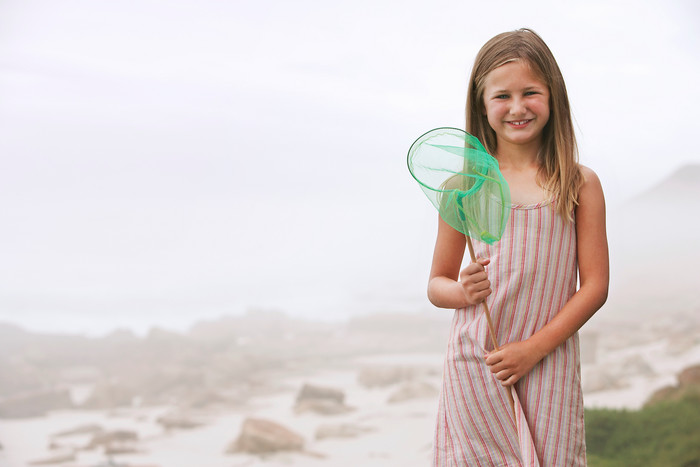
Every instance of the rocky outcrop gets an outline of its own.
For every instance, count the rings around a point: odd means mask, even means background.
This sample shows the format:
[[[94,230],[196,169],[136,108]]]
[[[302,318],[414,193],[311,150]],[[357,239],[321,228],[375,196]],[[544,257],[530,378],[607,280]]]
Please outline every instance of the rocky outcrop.
[[[678,379],[680,387],[700,387],[700,365],[695,365],[685,369],[679,374]]]
[[[647,406],[666,401],[678,400],[690,395],[700,396],[700,365],[694,365],[683,370],[678,376],[678,384],[675,386],[666,386],[654,392],[644,405]]]
[[[346,413],[355,409],[348,406],[344,403],[345,396],[344,392],[338,389],[313,385],[309,384],[304,384],[297,396],[294,409],[296,413],[312,412],[324,415],[333,415]]]
[[[253,454],[262,455],[283,451],[299,451],[303,450],[304,444],[304,437],[277,423],[266,419],[250,418],[246,418],[243,423],[240,434],[236,440],[227,448],[227,453],[239,453],[241,452]]]

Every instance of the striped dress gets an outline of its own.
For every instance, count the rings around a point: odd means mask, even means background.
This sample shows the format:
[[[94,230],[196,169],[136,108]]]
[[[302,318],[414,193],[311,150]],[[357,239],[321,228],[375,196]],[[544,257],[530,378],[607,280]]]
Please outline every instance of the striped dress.
[[[578,334],[574,335],[548,355],[515,385],[513,391],[517,393],[515,417],[509,403],[507,391],[491,373],[484,361],[484,352],[493,350],[482,305],[455,310],[446,356],[434,443],[433,466],[533,466],[554,467],[586,465],[583,400],[581,387]],[[575,292],[577,279],[576,236],[574,224],[561,218],[548,201],[537,204],[513,206],[507,227],[501,240],[492,246],[476,241],[474,246],[477,257],[491,258],[491,263],[486,267],[493,292],[487,299],[496,331],[498,344],[525,340],[550,321]]]

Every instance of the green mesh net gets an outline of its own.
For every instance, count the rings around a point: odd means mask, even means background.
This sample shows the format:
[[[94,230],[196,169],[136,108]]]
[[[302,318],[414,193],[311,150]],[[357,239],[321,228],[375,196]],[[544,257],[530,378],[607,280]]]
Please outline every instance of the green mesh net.
[[[417,139],[411,146],[408,153],[408,164],[409,170],[438,211],[443,220],[452,227],[470,237],[492,244],[500,239],[505,228],[510,210],[510,194],[508,186],[499,169],[497,160],[486,152],[478,139],[462,130],[454,128],[437,128],[426,133]]]

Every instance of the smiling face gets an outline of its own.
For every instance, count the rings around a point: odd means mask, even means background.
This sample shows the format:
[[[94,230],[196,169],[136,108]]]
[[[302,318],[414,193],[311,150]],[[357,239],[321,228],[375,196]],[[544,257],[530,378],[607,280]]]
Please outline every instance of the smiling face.
[[[490,126],[496,132],[497,147],[510,146],[539,146],[541,142],[542,132],[549,119],[550,113],[549,101],[550,97],[549,88],[531,69],[523,60],[516,60],[505,64],[491,71],[485,78],[483,96],[484,112]]]

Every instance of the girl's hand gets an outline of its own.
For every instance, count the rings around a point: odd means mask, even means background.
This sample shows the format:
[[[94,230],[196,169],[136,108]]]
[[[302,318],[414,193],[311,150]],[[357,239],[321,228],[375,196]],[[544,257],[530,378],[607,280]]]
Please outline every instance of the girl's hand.
[[[478,258],[476,263],[471,263],[460,272],[460,282],[462,285],[465,296],[469,305],[474,305],[480,303],[491,294],[490,282],[487,278],[484,266],[488,265],[491,259],[485,258]]]
[[[491,371],[503,386],[511,386],[530,371],[544,356],[540,356],[535,350],[528,340],[524,341],[505,344],[497,351],[493,351],[487,354],[486,359],[486,363],[490,368]]]

